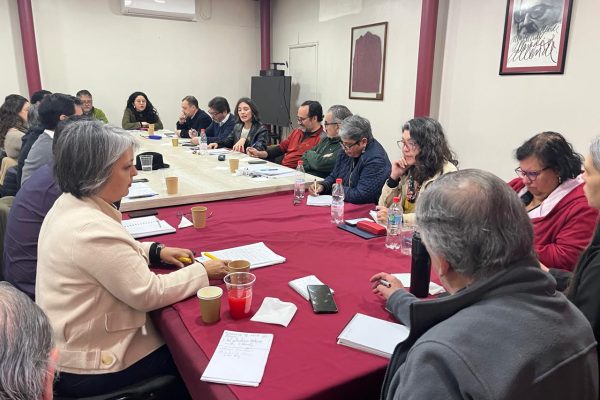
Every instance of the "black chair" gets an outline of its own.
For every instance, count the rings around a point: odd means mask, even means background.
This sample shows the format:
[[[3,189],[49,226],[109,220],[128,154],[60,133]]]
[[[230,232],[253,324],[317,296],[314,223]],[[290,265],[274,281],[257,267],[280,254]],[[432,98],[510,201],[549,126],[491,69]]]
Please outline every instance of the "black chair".
[[[188,400],[189,396],[181,380],[174,376],[168,375],[151,378],[146,380],[123,388],[119,390],[101,395],[82,398],[75,398],[54,396],[54,400],[157,400],[166,399]]]

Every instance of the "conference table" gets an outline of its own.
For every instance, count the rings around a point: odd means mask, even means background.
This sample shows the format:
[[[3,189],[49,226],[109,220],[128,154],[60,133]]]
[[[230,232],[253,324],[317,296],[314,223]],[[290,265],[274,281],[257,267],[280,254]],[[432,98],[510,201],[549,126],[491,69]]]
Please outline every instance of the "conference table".
[[[124,198],[121,203],[120,210],[125,212],[129,211],[236,198],[293,190],[294,180],[293,170],[270,162],[260,165],[267,169],[278,168],[288,170],[288,174],[268,177],[255,177],[232,174],[229,168],[229,158],[236,158],[240,160],[239,170],[250,167],[249,161],[258,161],[242,153],[230,151],[225,154],[225,161],[218,161],[218,153],[228,150],[224,149],[214,150],[205,155],[200,155],[198,151],[193,147],[182,145],[189,142],[189,139],[180,139],[177,147],[172,146],[172,136],[158,132],[153,136],[157,139],[149,139],[149,135],[142,131],[131,131],[131,134],[138,138],[139,148],[136,154],[147,152],[153,152],[162,154],[164,163],[170,167],[151,171],[139,171],[137,179],[144,178],[148,180],[147,185],[158,195],[150,197],[132,199]],[[167,194],[165,180],[166,176],[177,176],[179,181],[179,189],[177,194]],[[306,174],[306,180],[310,182],[319,177]]]
[[[265,297],[274,297],[297,306],[297,311],[288,327],[250,321],[250,318],[235,320],[230,317],[226,295],[222,297],[221,320],[209,326],[202,322],[197,298],[193,297],[151,313],[151,317],[164,338],[193,399],[309,399],[378,398],[388,359],[336,344],[337,337],[355,314],[360,313],[390,321],[394,318],[384,310],[384,301],[372,293],[369,278],[377,272],[410,272],[410,257],[384,247],[385,237],[366,240],[340,229],[330,222],[330,208],[292,204],[292,191],[258,196],[202,203],[212,213],[205,228],[197,230],[192,227],[180,229],[174,234],[146,239],[163,242],[167,245],[189,248],[196,252],[219,250],[263,241],[275,253],[287,258],[285,263],[251,270],[256,276],[251,313],[256,312]],[[202,382],[200,378],[216,348],[224,330],[258,333],[272,333],[274,337],[262,381],[258,388]],[[334,298],[340,311],[336,314],[315,314],[310,304],[287,284],[291,280],[313,274],[335,291]],[[189,213],[189,206],[161,208],[158,216],[174,226],[179,224],[180,216]],[[345,219],[366,217],[373,206],[345,204]],[[213,285],[224,287],[223,281],[213,281]]]

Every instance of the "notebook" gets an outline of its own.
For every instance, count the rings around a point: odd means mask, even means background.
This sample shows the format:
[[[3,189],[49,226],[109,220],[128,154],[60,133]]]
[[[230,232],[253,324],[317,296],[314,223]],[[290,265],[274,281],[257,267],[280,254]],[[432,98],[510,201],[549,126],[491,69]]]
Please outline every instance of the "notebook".
[[[308,195],[306,205],[309,206],[314,206],[327,207],[331,206],[332,202],[332,196],[328,195],[324,195],[314,196]]]
[[[202,262],[213,259],[235,260],[240,259],[249,261],[251,264],[250,269],[258,268],[286,262],[285,258],[277,254],[270,249],[262,242],[217,251],[203,252],[201,257],[197,257],[196,260]]]
[[[346,346],[390,359],[397,344],[405,340],[408,336],[409,330],[406,326],[357,313],[346,326],[338,337],[337,343]]]
[[[146,237],[160,235],[170,233],[175,233],[176,229],[163,220],[159,220],[156,216],[149,216],[147,217],[134,218],[122,221],[123,226],[135,239]]]
[[[411,274],[409,273],[396,273],[392,275],[401,281],[402,285],[405,287],[410,287],[411,279]],[[429,294],[432,295],[436,295],[442,293],[446,292],[445,291],[444,287],[441,286],[435,283],[430,281],[429,286]]]
[[[315,275],[311,275],[293,280],[288,283],[291,288],[293,289],[308,301],[310,300],[309,294],[307,289],[307,285],[323,285],[324,283],[319,280]],[[334,290],[330,288],[331,292],[334,293]]]
[[[273,334],[264,334],[240,332],[225,330],[215,351],[201,377],[200,380],[209,382],[257,387],[261,382],[273,339]]]

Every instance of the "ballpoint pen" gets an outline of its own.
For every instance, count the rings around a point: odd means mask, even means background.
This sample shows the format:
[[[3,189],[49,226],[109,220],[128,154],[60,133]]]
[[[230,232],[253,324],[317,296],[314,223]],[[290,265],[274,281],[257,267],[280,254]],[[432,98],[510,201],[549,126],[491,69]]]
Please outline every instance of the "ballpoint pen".
[[[391,285],[387,280],[383,279],[379,279],[379,284],[380,284],[388,288],[392,287],[391,286]]]
[[[176,257],[178,258],[176,259],[185,264],[190,264],[194,261],[189,257],[179,256],[181,257]]]
[[[313,184],[314,193],[316,194],[317,192],[317,184],[316,179],[315,177]]]
[[[203,252],[202,254],[206,257],[207,257],[213,260],[218,260],[220,259],[208,252]]]
[[[144,194],[142,195],[133,196],[129,196],[126,198],[131,199],[136,199],[152,197],[157,196],[157,194]]]

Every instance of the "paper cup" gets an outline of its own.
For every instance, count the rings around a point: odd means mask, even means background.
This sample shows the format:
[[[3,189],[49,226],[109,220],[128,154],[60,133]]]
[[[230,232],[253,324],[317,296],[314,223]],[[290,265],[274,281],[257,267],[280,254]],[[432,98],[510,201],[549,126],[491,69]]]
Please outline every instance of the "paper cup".
[[[221,299],[223,292],[222,288],[215,286],[208,286],[198,290],[197,295],[199,301],[202,320],[206,324],[211,324],[220,321],[220,311]]]
[[[166,186],[167,190],[167,194],[177,194],[178,190],[178,177],[165,177]]]
[[[196,206],[191,208],[193,223],[193,224],[196,229],[200,229],[205,227],[206,225],[206,218],[207,208],[203,206]]]
[[[239,166],[239,159],[237,158],[230,158],[229,161],[230,172],[233,173],[235,173]]]
[[[227,269],[230,273],[239,272],[249,272],[250,270],[250,262],[246,260],[234,260],[229,262]]]
[[[155,131],[155,125],[153,124],[149,124],[148,127],[148,135],[153,135]]]
[[[177,137],[173,137],[172,140],[172,146],[174,147],[178,147],[179,145],[179,138]]]

